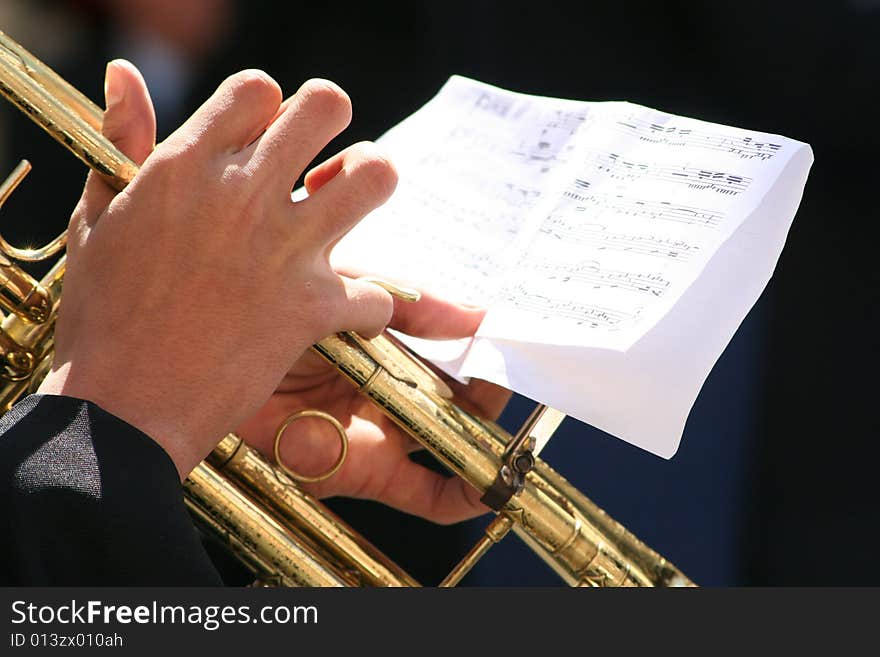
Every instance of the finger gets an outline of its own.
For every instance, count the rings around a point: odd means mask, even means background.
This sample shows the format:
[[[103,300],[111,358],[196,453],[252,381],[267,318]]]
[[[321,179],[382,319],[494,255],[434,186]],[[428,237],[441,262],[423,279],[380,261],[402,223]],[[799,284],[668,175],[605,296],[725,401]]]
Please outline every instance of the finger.
[[[478,417],[494,421],[498,419],[512,396],[512,392],[506,388],[484,380],[473,378],[466,384],[444,376],[444,380],[452,389],[455,396],[455,403],[464,410]]]
[[[395,298],[393,315],[389,323],[389,327],[411,336],[429,339],[449,340],[470,337],[474,335],[485,315],[487,309],[462,304],[443,298],[429,291],[425,291],[409,281],[396,279],[388,281],[399,287],[419,290],[420,298],[414,303]],[[336,268],[338,274],[352,278],[361,278],[368,275],[365,271],[357,268],[343,265]]]
[[[394,312],[389,326],[408,335],[430,339],[456,339],[474,336],[485,315],[485,309],[463,306],[441,298],[430,293],[422,292],[419,302],[411,303],[395,300]]]
[[[313,194],[337,174],[342,168],[346,150],[338,153],[322,163],[311,169],[304,177],[304,185],[309,195]]]
[[[203,143],[209,148],[209,152],[219,153],[226,152],[234,153],[244,149],[263,133],[278,111],[282,100],[282,93],[276,81],[263,71],[251,69],[234,74],[223,81],[211,97],[179,128],[165,141],[170,144],[182,144]]]
[[[340,277],[343,284],[342,293],[344,297],[338,301],[338,309],[330,332],[349,331],[354,331],[367,338],[375,337],[385,329],[392,315],[394,305],[390,294],[376,285],[363,281]]]
[[[126,60],[114,60],[107,64],[105,75],[105,100],[106,108],[103,116],[102,133],[121,151],[138,164],[142,164],[155,146],[156,130],[156,120],[154,108],[144,79],[136,67]],[[90,224],[94,222],[117,193],[97,173],[90,172],[76,217]]]
[[[491,510],[480,502],[481,493],[459,477],[447,477],[408,459],[402,459],[390,485],[381,494],[380,501],[401,511],[415,515],[440,524],[451,524],[480,516]]]
[[[289,193],[297,179],[305,168],[330,141],[347,127],[351,119],[351,103],[346,93],[335,84],[325,80],[314,79],[306,82],[284,105],[281,112],[277,115],[255,145],[254,156],[271,175],[273,181]]]
[[[314,239],[331,247],[337,241],[368,213],[378,207],[389,198],[397,184],[396,170],[387,158],[375,145],[368,142],[361,142],[346,149],[328,164],[327,171],[335,171],[334,175],[318,191],[294,206],[296,211],[313,218],[308,227],[302,228],[311,232]]]
[[[120,150],[140,166],[155,147],[156,131],[156,116],[146,83],[139,70],[127,60],[115,60],[108,65],[105,89],[106,110],[104,114],[102,132]]]

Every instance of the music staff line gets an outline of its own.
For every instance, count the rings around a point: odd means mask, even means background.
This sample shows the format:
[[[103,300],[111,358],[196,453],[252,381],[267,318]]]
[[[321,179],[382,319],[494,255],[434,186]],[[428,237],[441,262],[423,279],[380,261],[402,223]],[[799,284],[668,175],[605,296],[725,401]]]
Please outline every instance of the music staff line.
[[[590,187],[588,181],[579,180],[572,184],[573,189],[562,193],[565,198],[579,203],[592,205],[601,211],[606,210],[629,216],[636,216],[691,225],[701,225],[714,228],[719,226],[726,217],[723,213],[698,207],[664,201],[651,201],[624,196],[600,193],[581,193]],[[581,208],[586,206],[577,206],[576,211]]]
[[[551,260],[535,258],[524,258],[517,266],[518,270],[542,273],[547,280],[553,280],[565,283],[573,282],[587,285],[595,289],[603,288],[620,289],[649,294],[655,297],[661,297],[670,286],[670,281],[664,278],[661,274],[653,272],[636,272],[603,268],[595,261],[582,262],[576,265],[563,265]]]
[[[782,148],[782,144],[759,140],[751,136],[735,137],[728,134],[659,124],[636,117],[629,117],[613,122],[612,129],[636,136],[642,141],[670,146],[688,146],[735,154],[743,159],[760,159],[764,161],[771,159]]]
[[[583,162],[592,166],[599,171],[617,179],[633,181],[641,178],[686,185],[692,189],[708,189],[726,195],[735,195],[747,189],[752,182],[752,178],[724,172],[713,171],[694,167],[638,162],[626,159],[618,154],[588,149]]]
[[[579,326],[587,326],[591,328],[616,328],[625,321],[634,319],[639,313],[630,313],[594,304],[589,304],[566,300],[556,299],[543,295],[532,293],[520,285],[516,285],[503,299],[512,304],[518,309],[538,316],[544,320],[557,318],[573,320]]]
[[[593,223],[572,225],[561,216],[553,214],[545,219],[539,232],[552,238],[574,244],[591,246],[599,250],[607,250],[624,252],[685,262],[694,254],[700,251],[700,246],[691,244],[685,240],[661,237],[653,235],[638,235],[609,231],[605,224]],[[581,207],[574,211],[585,209]]]

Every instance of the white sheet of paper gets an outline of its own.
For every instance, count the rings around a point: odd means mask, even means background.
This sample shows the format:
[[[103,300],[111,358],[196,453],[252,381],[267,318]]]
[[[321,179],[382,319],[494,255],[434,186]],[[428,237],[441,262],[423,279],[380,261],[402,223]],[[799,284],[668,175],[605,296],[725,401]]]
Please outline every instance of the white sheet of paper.
[[[499,383],[668,459],[676,452],[688,413],[709,371],[770,278],[801,197],[812,160],[810,146],[783,137],[712,124],[621,102],[591,103],[516,94],[455,75],[431,102],[379,139],[399,170],[400,182],[391,200],[360,223],[334,250],[333,261],[436,292],[447,298],[489,308],[475,339],[443,343],[408,339],[410,346],[457,378],[478,377]]]

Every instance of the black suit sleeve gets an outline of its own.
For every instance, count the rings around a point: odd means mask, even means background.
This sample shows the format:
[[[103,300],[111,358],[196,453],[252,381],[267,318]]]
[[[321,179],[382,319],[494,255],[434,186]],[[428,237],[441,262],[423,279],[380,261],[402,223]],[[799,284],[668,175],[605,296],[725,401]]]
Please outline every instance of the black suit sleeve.
[[[219,585],[223,583],[203,547],[184,505],[178,473],[166,452],[148,436],[90,402],[63,396],[31,395],[20,402],[0,420],[0,583],[10,585]]]

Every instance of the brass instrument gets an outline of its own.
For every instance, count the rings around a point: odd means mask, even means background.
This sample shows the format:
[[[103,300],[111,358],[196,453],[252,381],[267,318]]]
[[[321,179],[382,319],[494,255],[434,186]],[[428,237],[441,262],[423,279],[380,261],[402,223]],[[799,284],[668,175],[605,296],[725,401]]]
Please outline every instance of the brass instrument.
[[[532,453],[531,429],[541,416],[539,410],[514,439],[494,423],[482,421],[458,408],[428,371],[385,335],[368,341],[353,333],[340,333],[323,340],[312,348],[454,473],[485,494],[483,499],[498,512],[484,536],[441,585],[454,586],[489,548],[512,529],[569,584],[580,586],[693,586],[692,582],[679,570],[632,535]],[[185,500],[197,524],[226,544],[264,585],[351,586],[418,586],[414,580],[286,475],[236,436],[230,433],[185,481]],[[0,32],[0,93],[120,191],[133,179],[139,169],[100,134],[102,111],[4,33]],[[36,281],[13,261],[46,259],[64,247],[64,234],[38,251],[17,249],[0,239],[0,303],[8,312],[0,327],[0,402],[4,411],[36,386],[51,366],[54,321],[60,301],[65,262],[63,255],[41,281]],[[22,164],[0,189],[0,205],[25,175],[28,165]]]

